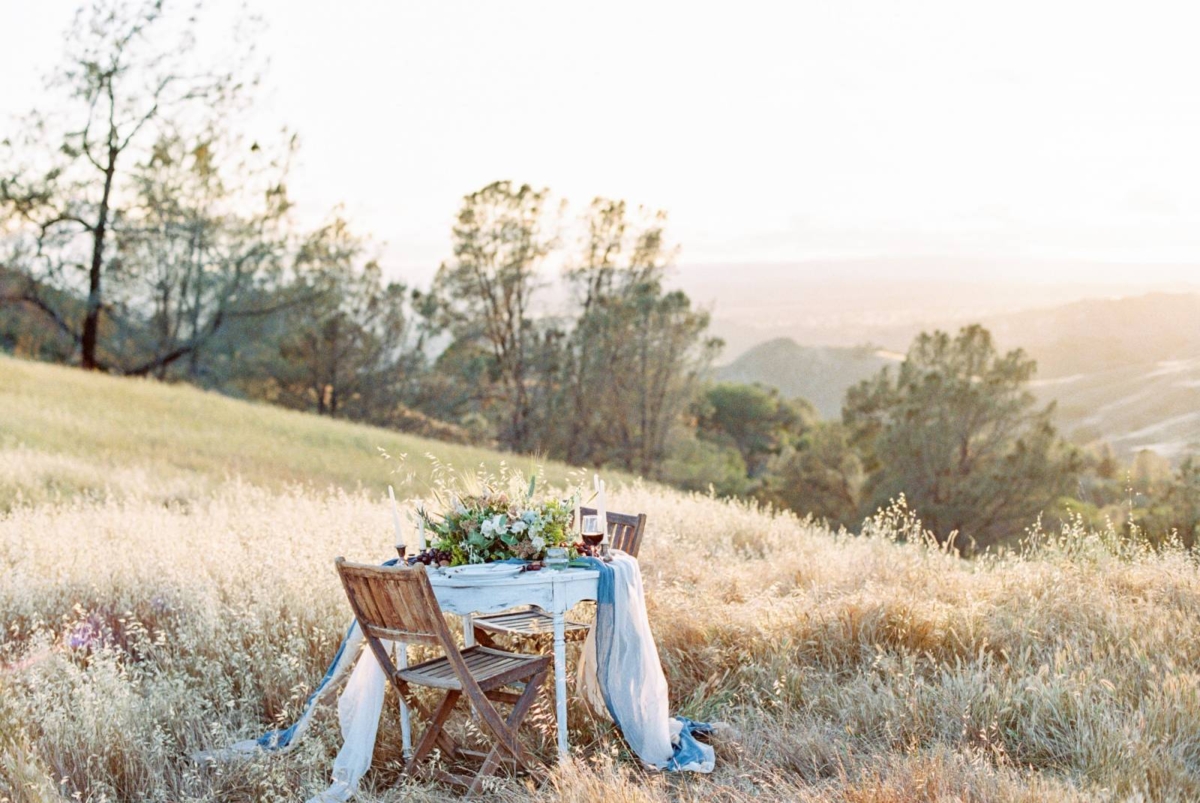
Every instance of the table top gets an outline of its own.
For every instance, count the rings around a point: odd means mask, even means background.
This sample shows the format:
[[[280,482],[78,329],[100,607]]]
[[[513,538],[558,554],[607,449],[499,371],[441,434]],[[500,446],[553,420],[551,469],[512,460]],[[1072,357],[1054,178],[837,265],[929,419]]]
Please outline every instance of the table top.
[[[553,570],[544,568],[538,571],[492,577],[484,575],[447,575],[431,571],[428,575],[433,590],[443,610],[452,614],[490,613],[528,605],[535,605],[549,612],[561,614],[580,601],[596,598],[599,582],[599,573],[596,569],[572,568]]]
[[[571,567],[557,570],[544,568],[536,571],[527,571],[514,574],[498,573],[499,576],[491,577],[486,574],[444,574],[440,571],[429,571],[428,576],[431,584],[436,587],[457,588],[470,588],[488,586],[521,586],[571,583],[596,581],[600,575],[596,569]]]

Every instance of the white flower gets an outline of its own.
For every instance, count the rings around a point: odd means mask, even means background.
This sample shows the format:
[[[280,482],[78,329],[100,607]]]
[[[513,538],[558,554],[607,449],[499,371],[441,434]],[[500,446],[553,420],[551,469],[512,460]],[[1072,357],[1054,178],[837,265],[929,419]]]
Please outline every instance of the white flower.
[[[509,525],[509,530],[513,533],[520,533],[525,531],[528,526],[526,522],[522,520],[517,520]]]
[[[485,519],[481,525],[481,532],[485,535],[494,537],[507,531],[507,517],[503,514],[498,514],[490,519]]]
[[[541,551],[545,547],[546,543],[545,539],[540,536],[533,536],[531,539],[531,543],[535,550]]]

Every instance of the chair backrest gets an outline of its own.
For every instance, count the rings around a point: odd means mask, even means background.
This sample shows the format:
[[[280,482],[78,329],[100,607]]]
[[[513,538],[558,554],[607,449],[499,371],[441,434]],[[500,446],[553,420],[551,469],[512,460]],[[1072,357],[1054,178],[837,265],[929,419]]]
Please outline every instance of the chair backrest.
[[[335,564],[357,621],[368,638],[392,640],[443,647],[447,652],[456,649],[423,565],[419,564],[411,567],[386,567],[349,563],[339,556]]]
[[[611,546],[622,551],[631,556],[637,557],[645,527],[647,516],[643,514],[632,515],[606,511],[606,522]],[[598,515],[598,511],[593,508],[582,507],[579,515]]]

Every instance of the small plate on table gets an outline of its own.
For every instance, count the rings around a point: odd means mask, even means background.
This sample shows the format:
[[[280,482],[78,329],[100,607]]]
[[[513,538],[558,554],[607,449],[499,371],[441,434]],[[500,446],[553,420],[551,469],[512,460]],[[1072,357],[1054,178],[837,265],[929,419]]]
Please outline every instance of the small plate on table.
[[[524,564],[502,563],[486,563],[482,564],[467,564],[441,569],[445,576],[450,577],[473,578],[480,579],[514,577],[524,569]]]

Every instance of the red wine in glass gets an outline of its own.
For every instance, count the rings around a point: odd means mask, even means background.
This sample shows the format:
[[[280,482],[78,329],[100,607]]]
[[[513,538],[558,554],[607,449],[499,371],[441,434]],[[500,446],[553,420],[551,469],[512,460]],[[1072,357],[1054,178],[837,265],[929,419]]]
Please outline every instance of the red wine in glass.
[[[582,538],[584,543],[594,550],[600,544],[604,537],[604,533],[599,520],[599,516],[584,516],[582,522]]]

